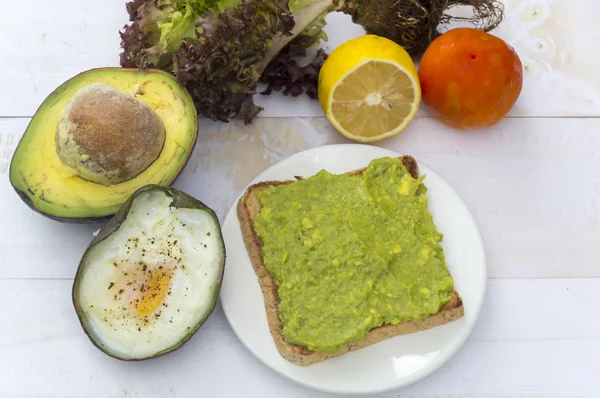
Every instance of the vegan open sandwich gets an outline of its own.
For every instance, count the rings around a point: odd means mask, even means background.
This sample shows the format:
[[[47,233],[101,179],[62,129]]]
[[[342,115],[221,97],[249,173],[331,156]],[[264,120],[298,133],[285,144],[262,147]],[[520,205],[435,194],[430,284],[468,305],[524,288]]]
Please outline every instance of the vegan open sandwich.
[[[369,345],[391,337],[434,327],[456,320],[464,315],[463,305],[447,267],[441,243],[443,236],[437,230],[427,206],[426,188],[414,157],[376,159],[366,168],[339,175],[322,171],[312,177],[295,181],[279,181],[263,182],[250,186],[238,204],[238,213],[244,241],[263,293],[269,327],[278,350],[285,359],[300,365],[310,365]]]

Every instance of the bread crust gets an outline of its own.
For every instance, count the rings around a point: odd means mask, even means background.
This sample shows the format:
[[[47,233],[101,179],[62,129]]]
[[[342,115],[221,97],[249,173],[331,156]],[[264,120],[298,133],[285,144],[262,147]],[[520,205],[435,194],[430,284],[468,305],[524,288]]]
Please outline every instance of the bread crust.
[[[298,365],[308,365],[323,361],[367,346],[395,336],[412,333],[448,323],[461,318],[464,314],[464,306],[458,293],[455,289],[451,295],[451,300],[436,313],[420,320],[408,321],[393,325],[387,324],[371,329],[365,339],[358,342],[353,342],[334,354],[328,354],[311,351],[304,347],[288,343],[282,335],[282,325],[278,310],[279,299],[275,282],[263,263],[262,253],[261,249],[262,245],[253,227],[253,222],[262,207],[257,196],[259,191],[268,187],[293,183],[293,179],[284,181],[268,181],[255,184],[249,187],[238,203],[237,212],[243,238],[246,247],[254,270],[258,278],[263,295],[269,328],[279,353],[287,360]],[[417,178],[419,174],[417,162],[410,156],[402,156],[402,162],[413,177]],[[352,175],[361,174],[366,168],[363,168],[346,173]]]

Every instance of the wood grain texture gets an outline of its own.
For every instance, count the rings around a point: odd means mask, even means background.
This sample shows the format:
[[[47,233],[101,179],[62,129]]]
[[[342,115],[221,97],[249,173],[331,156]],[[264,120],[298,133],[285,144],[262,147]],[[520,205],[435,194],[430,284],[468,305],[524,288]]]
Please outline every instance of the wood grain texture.
[[[45,97],[60,84],[81,71],[95,67],[118,66],[120,39],[118,33],[128,19],[125,9],[125,0],[77,1],[72,0],[32,1],[14,7],[11,0],[0,0],[0,9],[11,10],[9,18],[5,18],[0,25],[0,86],[5,94],[0,97],[0,116],[31,116]],[[596,24],[600,9],[600,2],[584,0],[503,0],[506,7],[506,19],[494,33],[504,39],[515,48],[523,60],[525,75],[523,94],[512,112],[511,116],[600,116],[600,77],[595,72],[600,66],[600,57],[596,49],[600,38],[600,31],[590,28]],[[322,116],[322,112],[317,102],[304,97],[296,99],[277,95],[269,97],[257,96],[257,101],[266,108],[262,115],[278,117],[287,116]],[[333,14],[327,17],[329,41],[322,45],[329,51],[344,41],[361,34],[363,29],[351,23],[350,17],[340,14]],[[422,108],[418,114],[427,115]]]
[[[404,133],[377,145],[413,155],[448,181],[471,208],[482,231],[488,255],[489,286],[482,316],[464,348],[437,372],[415,385],[378,397],[449,398],[509,398],[541,397],[595,398],[600,396],[597,377],[600,366],[600,269],[600,119],[599,30],[595,28],[600,14],[600,2],[585,0],[505,0],[506,20],[495,33],[513,45],[523,61],[525,76],[523,93],[509,117],[493,128],[468,134],[450,130],[430,118],[425,108]],[[62,82],[88,68],[118,65],[119,43],[118,30],[126,23],[125,0],[67,0],[19,2],[0,0],[1,10],[7,10],[0,24],[0,193],[0,314],[0,398],[140,397],[324,397],[283,378],[259,363],[234,336],[219,307],[183,350],[143,363],[123,363],[107,357],[94,348],[81,331],[70,298],[71,281],[83,251],[100,225],[64,225],[42,218],[22,204],[8,182],[9,161],[29,119],[44,98]],[[260,118],[249,126],[201,121],[199,138],[192,159],[176,185],[215,208],[221,220],[248,183],[271,164],[304,149],[348,141],[332,129],[324,118],[300,118],[323,115],[317,102],[276,96],[256,98],[266,108],[263,116],[295,116],[276,119]],[[362,32],[346,16],[337,13],[329,16],[327,50]]]
[[[27,397],[61,398],[74,397],[238,397],[325,397],[329,395],[315,393],[281,377],[259,363],[242,345],[230,329],[219,306],[204,326],[187,344],[185,348],[154,360],[136,363],[125,363],[107,357],[92,346],[80,328],[70,300],[71,280],[2,280],[0,286],[3,296],[0,307],[3,318],[0,334],[0,398]],[[596,371],[600,366],[600,315],[596,310],[600,297],[600,279],[547,279],[543,280],[490,280],[482,317],[470,339],[457,355],[432,376],[406,389],[378,397],[467,397],[472,398],[529,397],[597,397]],[[533,323],[531,314],[539,314]]]

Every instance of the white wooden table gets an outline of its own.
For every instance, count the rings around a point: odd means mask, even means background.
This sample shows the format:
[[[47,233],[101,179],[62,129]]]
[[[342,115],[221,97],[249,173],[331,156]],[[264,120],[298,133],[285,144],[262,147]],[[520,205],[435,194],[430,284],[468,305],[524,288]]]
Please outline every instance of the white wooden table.
[[[415,156],[450,182],[471,208],[482,230],[489,260],[489,285],[483,312],[476,329],[460,352],[436,373],[412,386],[385,396],[442,397],[600,397],[600,75],[599,34],[600,4],[589,0],[506,0],[507,18],[497,33],[517,49],[527,69],[523,93],[511,116],[490,130],[466,133],[454,131],[431,119],[424,109],[404,133],[379,145]],[[124,0],[35,0],[19,2],[0,0],[0,210],[0,397],[209,397],[216,396],[275,397],[323,396],[287,381],[259,363],[240,343],[227,324],[220,307],[183,349],[157,359],[138,363],[126,363],[109,358],[93,347],[80,329],[70,298],[72,279],[79,259],[97,225],[64,225],[34,214],[18,198],[8,183],[8,167],[14,149],[37,106],[61,82],[87,68],[118,65],[119,43],[117,31],[125,22]],[[345,141],[320,115],[319,106],[308,101],[283,101],[279,98],[264,101],[267,111],[250,126],[202,121],[198,143],[192,159],[176,185],[214,207],[221,219],[243,188],[257,173],[280,159],[306,148]],[[336,29],[331,46],[356,34],[356,30]]]

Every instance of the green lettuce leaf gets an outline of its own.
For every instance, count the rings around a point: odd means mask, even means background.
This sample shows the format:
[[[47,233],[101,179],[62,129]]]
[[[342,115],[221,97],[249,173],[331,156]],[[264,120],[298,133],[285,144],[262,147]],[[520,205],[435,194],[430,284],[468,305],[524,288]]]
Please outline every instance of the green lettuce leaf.
[[[125,67],[159,68],[171,71],[173,66],[172,57],[180,48],[185,38],[197,36],[196,21],[202,13],[210,9],[222,10],[236,5],[240,0],[135,0],[128,3],[127,7],[132,23],[121,33],[123,53],[121,55],[121,64]]]
[[[215,120],[227,121],[233,118],[240,118],[249,123],[261,110],[252,100],[259,79],[270,60],[268,53],[270,49],[283,47],[279,42],[287,42],[287,37],[291,37],[291,31],[294,27],[294,21],[288,6],[288,0],[259,1],[253,0],[243,0],[236,6],[222,11],[213,9],[206,11],[197,21],[198,31],[197,38],[185,38],[180,49],[173,57],[175,73],[178,79],[188,90],[192,96],[199,113]]]

